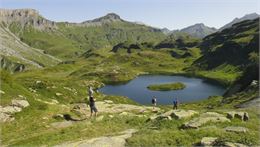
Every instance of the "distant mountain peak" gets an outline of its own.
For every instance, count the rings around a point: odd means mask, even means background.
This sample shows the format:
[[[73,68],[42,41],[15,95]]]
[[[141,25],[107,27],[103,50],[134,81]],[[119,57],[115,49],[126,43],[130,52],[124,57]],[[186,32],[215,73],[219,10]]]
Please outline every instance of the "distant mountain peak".
[[[103,18],[110,19],[121,19],[119,15],[115,13],[108,13],[108,14],[103,17]]]
[[[212,27],[209,27],[205,25],[202,23],[196,23],[196,24],[189,26],[180,30],[180,32],[184,32],[191,35],[191,36],[195,37],[202,38],[208,35],[217,31],[218,30]]]
[[[258,15],[260,14],[254,13],[249,13],[251,14],[247,14],[242,17],[233,19],[231,22],[225,25],[218,30],[223,30],[230,27],[234,24],[245,20],[252,20],[260,16]]]
[[[115,13],[110,13],[106,14],[106,15],[92,20],[84,21],[83,24],[88,25],[99,25],[107,23],[109,23],[117,21],[123,21],[120,17],[120,16]]]

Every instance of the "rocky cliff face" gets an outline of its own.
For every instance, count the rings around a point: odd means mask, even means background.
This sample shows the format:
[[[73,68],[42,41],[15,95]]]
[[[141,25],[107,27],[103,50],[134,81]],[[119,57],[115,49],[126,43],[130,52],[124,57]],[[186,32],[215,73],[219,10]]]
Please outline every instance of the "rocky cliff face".
[[[48,20],[42,17],[39,13],[39,12],[33,9],[13,9],[15,10],[7,9],[0,9],[0,22],[4,23],[5,25],[9,25],[13,23],[15,23],[20,25],[23,27],[30,25],[37,29],[43,30],[44,29],[51,29],[56,28],[56,26],[55,22]]]

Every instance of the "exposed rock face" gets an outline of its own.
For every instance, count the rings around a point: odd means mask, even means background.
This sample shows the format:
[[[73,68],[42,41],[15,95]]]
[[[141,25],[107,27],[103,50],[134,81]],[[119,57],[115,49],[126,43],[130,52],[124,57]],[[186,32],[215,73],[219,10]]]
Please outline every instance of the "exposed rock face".
[[[97,108],[99,112],[112,113],[121,113],[121,115],[130,115],[132,114],[128,112],[135,111],[138,113],[142,113],[154,111],[153,110],[153,107],[141,106],[126,104],[113,104],[113,101],[97,101],[96,104],[96,108]],[[74,105],[72,110],[70,110],[80,116],[81,115],[89,116],[90,110],[90,109],[87,104],[83,103],[79,103],[79,104]],[[154,110],[158,111],[161,109],[159,108],[155,108]]]
[[[249,119],[249,114],[246,112],[242,112],[230,111],[232,112],[227,112],[227,118],[234,119],[234,118],[238,118],[244,121],[248,121]]]
[[[223,115],[215,112],[207,112],[202,114],[197,118],[195,118],[190,121],[186,123],[184,123],[183,127],[186,128],[192,128],[196,129],[205,124],[209,122],[216,122],[214,123],[223,122],[230,122],[230,120]]]
[[[0,112],[0,122],[9,122],[14,120],[14,116],[13,118],[10,114]]]
[[[15,106],[22,108],[28,107],[29,105],[28,101],[24,100],[12,100],[12,105]]]
[[[3,69],[8,70],[6,71],[17,72],[21,72],[25,70],[25,65],[20,63],[13,62],[2,56],[0,58],[0,68]]]
[[[24,100],[12,100],[12,104],[8,106],[2,107],[1,105],[0,108],[0,122],[6,122],[13,121],[15,119],[12,115],[12,114],[22,111],[22,109],[29,106],[29,105],[28,101]]]
[[[126,139],[131,137],[133,133],[137,132],[137,130],[133,129],[128,129],[128,130],[118,133],[120,135],[116,136],[107,136],[85,140],[72,143],[67,143],[55,146],[56,147],[68,147],[72,146],[83,147],[99,147],[103,146],[110,147],[124,147],[126,143]]]
[[[226,142],[224,144],[225,147],[249,147],[246,145],[238,143]]]
[[[46,29],[51,29],[56,28],[56,26],[55,22],[47,20],[40,15],[39,12],[33,9],[0,9],[0,20],[6,24],[9,25],[14,22],[19,24],[23,27],[30,25],[36,28],[41,30]]]
[[[217,138],[215,137],[203,137],[200,143],[202,146],[210,146],[214,145],[215,141],[216,143]]]
[[[227,128],[226,126],[225,131],[232,132],[242,133],[246,133],[248,130],[248,129],[244,127],[240,127],[230,126],[228,127]]]
[[[172,120],[172,118],[179,119],[189,118],[190,117],[196,114],[198,114],[198,112],[191,110],[172,110],[168,111],[164,113],[159,115],[152,116],[146,121],[161,120]]]
[[[190,117],[196,114],[198,114],[198,112],[191,110],[174,110],[172,114],[170,115],[173,117],[177,119],[189,118]]]
[[[246,145],[238,143],[226,142],[224,142],[220,144],[217,143],[218,138],[216,137],[203,137],[200,143],[201,146],[211,147],[213,146],[217,146],[232,147],[247,147]]]

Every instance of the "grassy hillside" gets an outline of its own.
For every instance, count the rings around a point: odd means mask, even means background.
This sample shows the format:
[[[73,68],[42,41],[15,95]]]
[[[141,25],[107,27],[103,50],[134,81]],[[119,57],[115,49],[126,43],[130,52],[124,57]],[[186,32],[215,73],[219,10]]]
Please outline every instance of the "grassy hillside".
[[[196,73],[198,75],[204,75],[211,78],[213,77],[217,78],[224,83],[229,84],[236,80],[249,65],[252,64],[251,56],[258,55],[259,53],[259,18],[254,20],[250,20],[241,22],[236,24],[231,27],[220,32],[215,33],[204,38],[200,46],[202,53],[201,57],[195,61],[193,65],[188,71]],[[220,80],[225,76],[224,80]]]
[[[1,44],[1,53],[0,53],[2,57],[1,60],[1,68],[7,69],[11,71],[14,71],[18,66],[21,67],[23,66],[23,70],[27,70],[31,69],[40,68],[47,66],[53,66],[59,63],[60,59],[54,57],[46,53],[42,50],[34,48],[33,48],[29,46],[23,42],[9,30],[9,29],[2,25],[0,25],[0,29],[1,35],[0,34]],[[13,67],[11,66],[14,65]]]

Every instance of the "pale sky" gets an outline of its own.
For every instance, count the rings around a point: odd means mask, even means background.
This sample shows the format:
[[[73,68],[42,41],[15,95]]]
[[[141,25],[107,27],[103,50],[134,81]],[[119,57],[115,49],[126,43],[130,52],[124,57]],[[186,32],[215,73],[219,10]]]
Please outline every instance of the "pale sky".
[[[246,14],[255,12],[260,14],[260,0],[0,0],[0,8],[9,8],[13,9],[22,8],[30,8],[38,10],[42,16],[50,20],[58,21],[81,22],[103,16],[109,13],[113,12],[121,16],[124,20],[142,22],[148,25],[161,28],[166,27],[171,30],[175,29],[179,29],[198,23],[203,23],[208,26],[218,28],[233,20],[236,17],[241,17]]]

